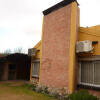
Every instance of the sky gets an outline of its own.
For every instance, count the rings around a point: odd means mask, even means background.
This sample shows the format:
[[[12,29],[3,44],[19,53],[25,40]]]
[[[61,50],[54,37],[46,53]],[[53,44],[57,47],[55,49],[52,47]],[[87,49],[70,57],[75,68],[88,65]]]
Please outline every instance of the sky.
[[[12,53],[16,48],[23,48],[24,52],[27,52],[28,48],[33,48],[35,44],[39,42],[41,39],[42,26],[43,16],[42,11],[43,11],[48,8],[61,1],[63,0],[60,0],[25,0],[0,0],[0,52],[3,52],[7,50],[7,49],[11,49]],[[100,24],[100,12],[99,14],[100,6],[100,0],[77,0],[80,5],[80,25],[84,27],[98,25]]]

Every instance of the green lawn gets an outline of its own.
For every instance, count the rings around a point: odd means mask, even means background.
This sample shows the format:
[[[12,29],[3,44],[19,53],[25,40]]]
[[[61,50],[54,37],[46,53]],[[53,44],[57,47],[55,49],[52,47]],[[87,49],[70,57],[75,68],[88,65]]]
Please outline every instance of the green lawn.
[[[43,94],[37,93],[31,90],[28,85],[23,82],[0,82],[0,100],[58,100],[45,94]]]

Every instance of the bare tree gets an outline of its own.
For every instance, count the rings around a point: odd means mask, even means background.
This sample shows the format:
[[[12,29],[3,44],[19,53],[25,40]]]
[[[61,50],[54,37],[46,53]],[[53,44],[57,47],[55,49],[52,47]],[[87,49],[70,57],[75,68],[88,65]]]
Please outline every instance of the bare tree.
[[[4,54],[11,54],[11,49],[8,49],[4,51]]]
[[[18,47],[20,48],[15,48],[14,51],[14,53],[25,53],[22,47]]]

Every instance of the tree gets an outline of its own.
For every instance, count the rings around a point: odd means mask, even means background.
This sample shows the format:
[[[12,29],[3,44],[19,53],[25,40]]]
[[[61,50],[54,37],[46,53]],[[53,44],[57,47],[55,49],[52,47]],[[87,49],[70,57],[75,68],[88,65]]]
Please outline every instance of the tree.
[[[14,53],[25,53],[22,47],[18,47],[20,48],[15,48],[14,51]]]
[[[4,51],[4,54],[11,54],[11,49],[8,49]]]

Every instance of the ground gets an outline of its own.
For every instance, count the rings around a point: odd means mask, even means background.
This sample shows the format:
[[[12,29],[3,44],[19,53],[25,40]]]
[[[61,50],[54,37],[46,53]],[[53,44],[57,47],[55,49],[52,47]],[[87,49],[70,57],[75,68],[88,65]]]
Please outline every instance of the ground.
[[[43,94],[37,93],[33,91],[27,86],[25,82],[14,81],[12,82],[0,82],[0,100],[57,100],[45,94]]]

